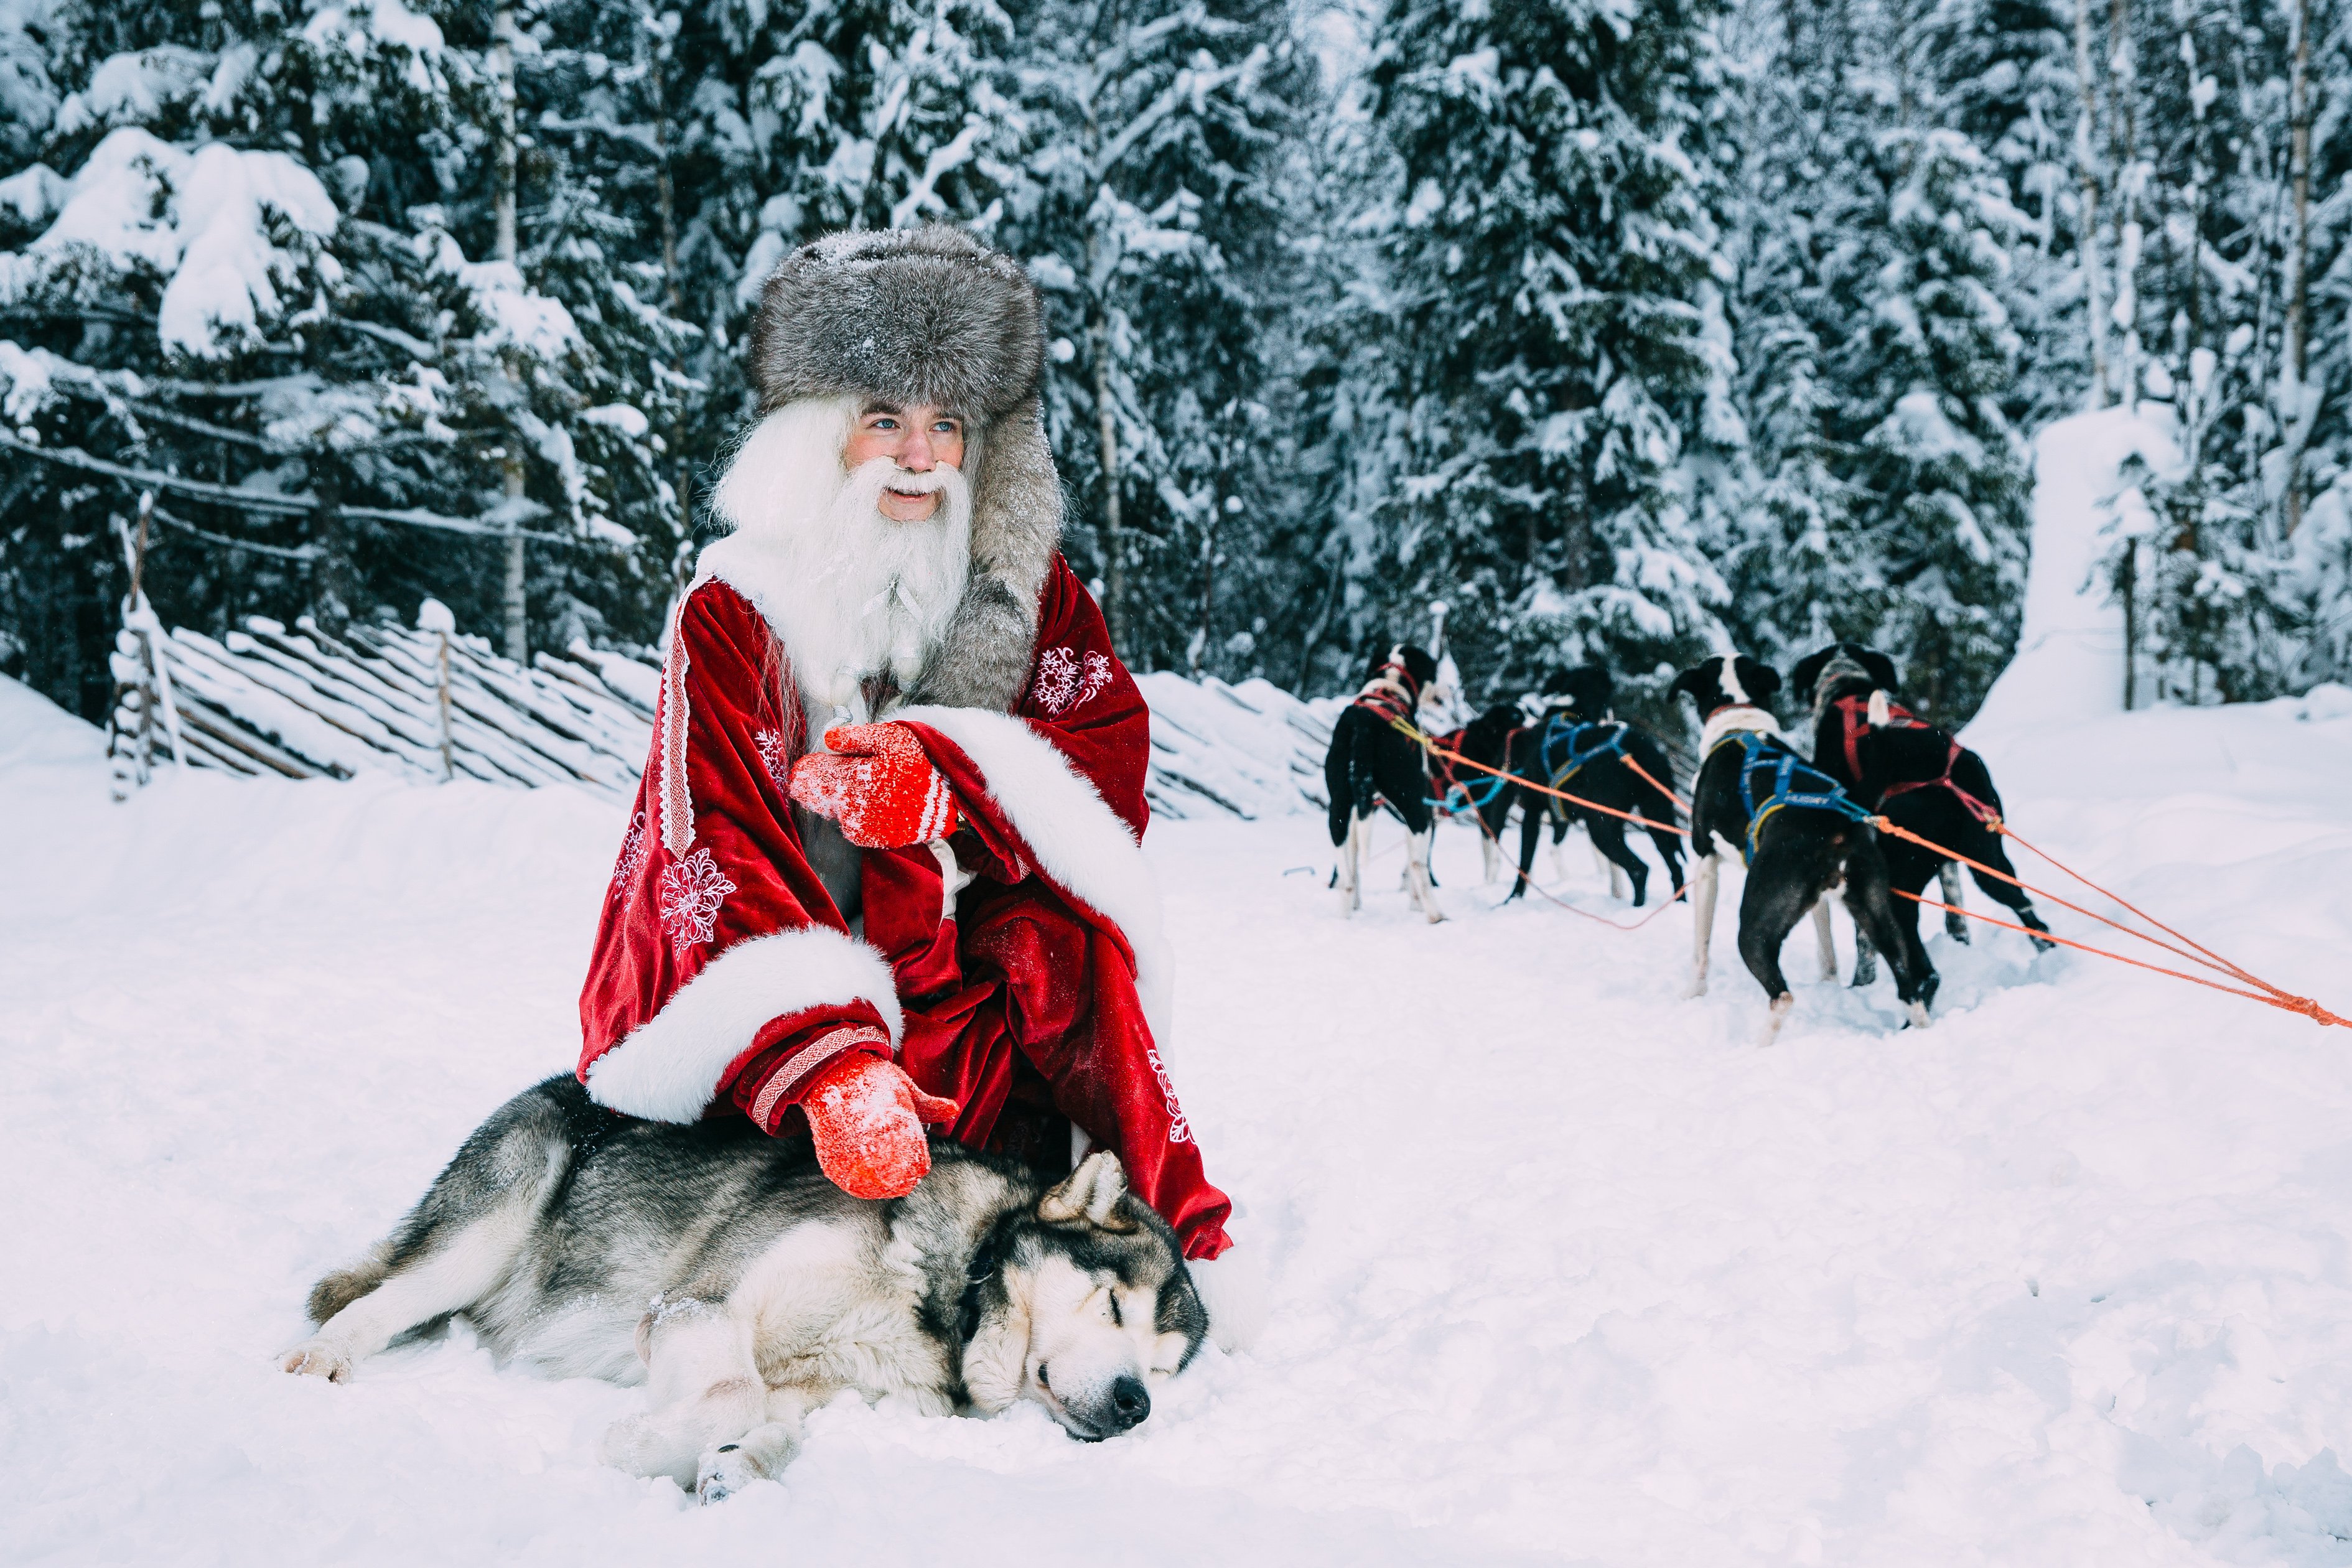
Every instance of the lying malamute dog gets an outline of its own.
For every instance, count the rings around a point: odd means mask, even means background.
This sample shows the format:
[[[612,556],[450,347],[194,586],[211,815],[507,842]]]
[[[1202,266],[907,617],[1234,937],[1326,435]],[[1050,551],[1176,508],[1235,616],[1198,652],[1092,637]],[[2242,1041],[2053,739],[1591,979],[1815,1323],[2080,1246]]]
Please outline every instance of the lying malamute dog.
[[[898,1394],[930,1414],[995,1413],[1024,1398],[1041,1405],[1073,1435],[1091,1441],[1127,1432],[1149,1416],[1151,1385],[1183,1369],[1201,1346],[1209,1321],[1169,1226],[1128,1190],[1118,1158],[1097,1152],[1055,1186],[1017,1164],[934,1141],[931,1173],[905,1199],[874,1203],[847,1196],[821,1173],[804,1142],[774,1140],[740,1117],[682,1127],[630,1120],[593,1105],[575,1079],[558,1076],[514,1097],[475,1131],[400,1226],[355,1267],[323,1278],[309,1298],[317,1335],[285,1354],[285,1370],[343,1380],[355,1363],[408,1331],[462,1311],[495,1352],[557,1373],[648,1383],[649,1408],[607,1432],[604,1458],[641,1475],[669,1475],[713,1501],[751,1479],[777,1474],[798,1449],[803,1415],[846,1389],[870,1399]]]

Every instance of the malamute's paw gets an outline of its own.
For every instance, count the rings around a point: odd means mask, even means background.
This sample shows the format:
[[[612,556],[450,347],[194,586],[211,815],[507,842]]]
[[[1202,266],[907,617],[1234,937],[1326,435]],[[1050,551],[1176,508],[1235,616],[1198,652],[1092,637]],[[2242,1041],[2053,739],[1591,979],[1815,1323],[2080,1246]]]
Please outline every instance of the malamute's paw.
[[[295,1374],[322,1376],[334,1383],[348,1381],[352,1372],[350,1361],[342,1352],[319,1339],[313,1339],[287,1352],[281,1359],[282,1371]]]
[[[739,1443],[728,1443],[704,1455],[699,1461],[695,1489],[698,1502],[707,1505],[722,1501],[751,1481],[762,1478],[753,1467]]]
[[[699,1500],[707,1504],[722,1500],[752,1480],[776,1479],[797,1453],[802,1440],[796,1419],[766,1422],[736,1439],[706,1451],[698,1460],[696,1490]]]

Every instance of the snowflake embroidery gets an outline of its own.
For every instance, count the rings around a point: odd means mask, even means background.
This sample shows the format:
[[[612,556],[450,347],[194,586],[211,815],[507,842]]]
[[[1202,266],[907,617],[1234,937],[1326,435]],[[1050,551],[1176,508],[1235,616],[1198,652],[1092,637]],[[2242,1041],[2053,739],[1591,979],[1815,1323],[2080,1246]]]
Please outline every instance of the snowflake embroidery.
[[[612,879],[612,894],[625,893],[634,889],[648,847],[646,837],[647,822],[646,813],[641,810],[635,813],[625,837]]]
[[[1192,1142],[1189,1124],[1181,1110],[1171,1080],[1155,1048],[1147,1048],[1147,1058],[1163,1094],[1170,1121],[1168,1140],[1171,1144]]]
[[[1044,650],[1039,656],[1037,672],[1032,689],[1040,706],[1056,719],[1098,694],[1111,680],[1110,660],[1100,651],[1088,651],[1081,661],[1074,648],[1065,646]]]
[[[773,730],[763,730],[755,733],[754,740],[765,772],[779,791],[783,792],[788,789],[791,769],[788,742],[782,734]]]
[[[716,867],[709,848],[699,848],[664,869],[658,884],[659,918],[677,952],[681,954],[689,947],[710,941],[724,897],[738,887]]]

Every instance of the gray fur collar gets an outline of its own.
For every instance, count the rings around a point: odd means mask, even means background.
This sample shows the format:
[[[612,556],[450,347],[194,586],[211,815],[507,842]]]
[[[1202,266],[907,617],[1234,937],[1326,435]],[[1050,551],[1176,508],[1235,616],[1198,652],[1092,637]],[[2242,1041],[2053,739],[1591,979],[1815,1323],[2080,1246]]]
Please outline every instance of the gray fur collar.
[[[1032,663],[1042,588],[1061,539],[1062,501],[1058,480],[1043,433],[1039,409],[1033,405],[992,426],[982,439],[972,473],[971,566],[960,603],[940,646],[908,695],[910,702],[1009,711],[1025,689]]]

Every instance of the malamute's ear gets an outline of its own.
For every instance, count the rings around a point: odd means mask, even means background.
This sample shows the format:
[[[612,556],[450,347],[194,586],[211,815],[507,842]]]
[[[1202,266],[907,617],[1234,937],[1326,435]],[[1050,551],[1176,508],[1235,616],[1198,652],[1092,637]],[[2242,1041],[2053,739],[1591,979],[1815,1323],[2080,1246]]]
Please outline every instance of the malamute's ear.
[[[1888,656],[1874,648],[1863,648],[1860,655],[1860,661],[1872,677],[1876,685],[1891,692],[1900,691],[1900,685],[1895,665]]]
[[[1049,1223],[1073,1223],[1081,1221],[1104,1229],[1122,1231],[1133,1228],[1132,1223],[1118,1215],[1118,1202],[1128,1190],[1123,1168],[1116,1154],[1105,1149],[1090,1154],[1071,1175],[1042,1195],[1037,1207],[1038,1218]]]
[[[1790,672],[1790,685],[1800,702],[1811,701],[1814,687],[1822,670],[1842,645],[1832,644],[1807,656],[1797,663]]]
[[[1715,661],[1710,659],[1680,673],[1666,690],[1669,700],[1677,693],[1688,693],[1696,702],[1701,701],[1700,689],[1702,682],[1707,679],[1711,672],[1709,668]]]

